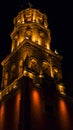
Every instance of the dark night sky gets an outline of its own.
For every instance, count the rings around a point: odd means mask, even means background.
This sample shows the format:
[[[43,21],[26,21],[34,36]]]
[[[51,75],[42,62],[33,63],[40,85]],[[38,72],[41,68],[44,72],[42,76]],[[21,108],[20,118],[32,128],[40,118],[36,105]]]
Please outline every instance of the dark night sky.
[[[52,48],[56,48],[58,50],[59,54],[63,56],[62,65],[63,71],[64,83],[69,90],[69,94],[70,93],[72,97],[73,95],[73,61],[73,57],[72,59],[73,53],[73,46],[72,48],[73,40],[73,35],[72,37],[73,31],[73,8],[72,4],[70,0],[69,1],[59,0],[58,1],[54,0],[13,0],[7,1],[9,0],[4,1],[4,0],[0,2],[0,62],[10,53],[11,45],[10,33],[12,32],[14,26],[13,23],[13,19],[16,15],[17,17],[18,12],[23,9],[29,7],[28,4],[28,2],[31,2],[33,6],[33,8],[37,8],[38,9],[43,13],[45,13],[48,17],[48,19],[49,27],[51,31],[51,35],[52,39],[51,46]],[[0,81],[1,79],[1,71],[2,69],[0,64],[0,66]]]

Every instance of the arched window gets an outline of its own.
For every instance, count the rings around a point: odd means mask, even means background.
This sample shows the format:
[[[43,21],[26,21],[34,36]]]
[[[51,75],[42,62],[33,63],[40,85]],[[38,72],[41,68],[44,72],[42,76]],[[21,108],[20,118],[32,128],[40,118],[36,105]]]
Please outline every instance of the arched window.
[[[50,65],[47,61],[43,61],[42,63],[42,67],[43,73],[49,75],[50,77]]]
[[[29,13],[24,15],[25,19],[25,22],[31,22],[32,20],[32,15],[33,14]]]
[[[53,70],[53,74],[55,79],[58,80],[59,78],[60,73],[58,67],[54,65],[52,66]]]
[[[37,59],[33,58],[29,60],[28,64],[28,68],[32,70],[37,72],[38,70],[38,66]]]

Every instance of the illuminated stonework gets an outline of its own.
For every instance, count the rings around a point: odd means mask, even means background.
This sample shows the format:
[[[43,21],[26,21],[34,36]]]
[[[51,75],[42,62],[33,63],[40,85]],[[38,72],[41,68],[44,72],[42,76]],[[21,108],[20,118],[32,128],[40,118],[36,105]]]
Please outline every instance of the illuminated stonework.
[[[65,95],[66,95],[65,90],[65,88],[63,84],[58,84],[57,86],[57,90],[58,90],[60,94]]]
[[[45,78],[46,76],[54,79],[56,84],[62,82],[62,75],[61,64],[62,56],[61,56],[56,52],[58,51],[52,51],[50,45],[51,41],[50,30],[48,27],[47,18],[47,16],[36,9],[28,8],[29,9],[25,9],[19,12],[17,16],[15,17],[13,22],[14,24],[14,29],[10,35],[12,40],[11,52],[1,63],[3,67],[2,76],[2,86],[1,84],[2,89],[0,92],[0,99],[6,95],[19,86],[18,84],[17,86],[15,85],[19,83],[20,78],[23,76],[27,76],[33,79],[33,83],[36,84],[40,84],[40,82],[41,78]]]
[[[30,40],[30,41],[35,43],[36,44],[40,45],[48,49],[50,49],[50,41],[51,43],[50,30],[46,28],[48,28],[47,17],[46,15],[39,12],[39,10],[33,9],[27,8],[29,9],[22,10],[22,11],[18,13],[18,16],[14,18],[14,30],[11,34],[12,44],[11,52],[12,51],[18,47],[24,40]]]

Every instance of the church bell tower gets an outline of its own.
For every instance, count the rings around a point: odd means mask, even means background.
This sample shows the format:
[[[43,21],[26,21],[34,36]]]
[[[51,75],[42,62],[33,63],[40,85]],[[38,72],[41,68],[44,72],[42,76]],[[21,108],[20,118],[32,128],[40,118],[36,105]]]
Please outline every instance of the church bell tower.
[[[38,9],[28,8],[19,12],[17,16],[15,17],[13,21],[14,25],[14,28],[10,36],[11,36],[12,41],[11,48],[11,52],[1,63],[3,67],[2,74],[2,81],[0,93],[0,100],[2,100],[13,91],[15,90],[22,89],[21,91],[21,104],[23,104],[25,105],[20,105],[24,107],[26,105],[28,110],[28,108],[29,107],[30,109],[30,103],[28,104],[30,97],[29,98],[29,93],[30,93],[28,89],[29,83],[30,82],[32,82],[32,86],[31,83],[30,84],[30,90],[32,87],[40,90],[42,91],[43,87],[46,93],[46,89],[45,86],[49,84],[51,87],[52,81],[55,85],[57,90],[62,94],[64,94],[64,88],[62,82],[62,75],[61,64],[62,56],[59,55],[57,51],[55,51],[51,50],[51,38],[50,31],[47,20],[47,16],[39,11]],[[21,111],[23,111],[22,107],[20,107],[20,128],[24,127],[22,121]],[[24,114],[27,119],[29,115]],[[25,125],[26,123],[28,127],[28,125],[26,122]],[[31,81],[28,80],[30,79]],[[49,86],[48,89],[49,91]],[[25,95],[27,96],[23,96],[24,95]],[[22,102],[26,101],[23,103]],[[25,111],[23,112],[26,113]]]
[[[11,53],[2,61],[3,71],[2,87],[5,88],[16,80],[20,78],[22,75],[30,77],[33,81],[34,85],[40,85],[40,78],[44,78],[45,76],[53,78],[56,82],[57,83],[61,82],[62,80],[61,62],[62,58],[56,51],[53,52],[50,47],[51,41],[50,30],[48,26],[47,20],[47,16],[46,15],[41,13],[39,10],[30,8],[28,8],[23,10],[18,13],[17,17],[14,18],[14,29],[11,34],[12,44],[11,49]]]

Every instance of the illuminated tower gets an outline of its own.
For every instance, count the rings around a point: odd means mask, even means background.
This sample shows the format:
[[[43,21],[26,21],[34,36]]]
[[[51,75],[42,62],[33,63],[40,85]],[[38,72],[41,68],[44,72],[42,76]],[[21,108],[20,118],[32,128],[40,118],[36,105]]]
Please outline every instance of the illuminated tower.
[[[51,40],[50,30],[48,26],[47,20],[47,16],[39,11],[39,10],[31,8],[28,8],[23,10],[18,13],[17,17],[15,17],[13,22],[14,24],[14,29],[11,34],[12,44],[11,48],[11,52],[2,62],[3,69],[2,74],[2,81],[0,95],[0,100],[2,100],[11,95],[11,93],[14,93],[20,89],[21,91],[21,95],[20,118],[20,122],[19,124],[21,128],[19,129],[23,130],[22,127],[24,128],[23,123],[22,124],[24,116],[22,116],[22,112],[25,113],[27,113],[21,108],[23,108],[27,111],[24,106],[28,106],[26,108],[30,108],[32,101],[30,103],[31,88],[36,88],[37,90],[39,89],[43,94],[43,89],[44,89],[46,93],[47,89],[47,88],[43,87],[45,84],[50,86],[55,85],[55,89],[57,89],[62,93],[64,93],[63,86],[62,87],[56,87],[59,86],[62,82],[62,75],[61,64],[62,56],[59,55],[56,51],[52,51],[50,46]],[[30,114],[25,114],[25,117],[28,118]],[[42,94],[42,97],[46,97],[47,98],[46,96]],[[51,88],[49,87],[48,87],[49,90]],[[29,86],[30,84],[30,88]]]

